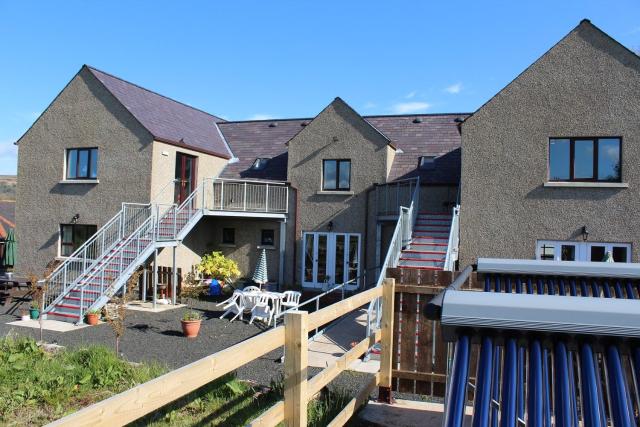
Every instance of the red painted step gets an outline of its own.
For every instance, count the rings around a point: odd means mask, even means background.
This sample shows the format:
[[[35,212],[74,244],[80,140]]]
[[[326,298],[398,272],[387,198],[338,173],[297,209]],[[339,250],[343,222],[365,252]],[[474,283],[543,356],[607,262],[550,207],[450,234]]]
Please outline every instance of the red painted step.
[[[412,242],[411,245],[420,246],[448,246],[448,243],[418,243]]]
[[[403,250],[402,253],[408,253],[427,254],[434,254],[432,255],[439,254],[446,255],[446,251],[425,251],[409,249],[410,250]]]
[[[79,319],[79,315],[72,314],[53,311],[49,311],[48,313],[44,313],[48,315],[53,315],[57,316],[70,318]]]
[[[413,266],[399,266],[398,268],[415,269],[424,270],[441,271],[444,269],[441,267],[429,267],[425,266],[423,267]]]
[[[398,259],[402,261],[422,262],[442,262],[445,260],[441,258],[414,258],[408,257],[410,258],[403,257],[405,258],[401,257]]]

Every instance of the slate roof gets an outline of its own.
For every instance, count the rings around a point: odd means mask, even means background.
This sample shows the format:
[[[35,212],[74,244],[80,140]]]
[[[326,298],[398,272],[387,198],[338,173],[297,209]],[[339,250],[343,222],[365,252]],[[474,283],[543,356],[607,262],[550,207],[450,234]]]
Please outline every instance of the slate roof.
[[[15,201],[0,201],[0,239],[5,237],[8,230],[15,227]]]
[[[215,123],[225,121],[218,117],[151,91],[89,66],[85,66],[126,109],[159,141],[187,148],[228,159],[230,155],[225,143]]]
[[[397,150],[390,176],[390,180],[420,176],[423,183],[442,184],[458,183],[460,178],[460,136],[456,119],[465,119],[469,114],[454,114],[402,115],[386,116],[364,116],[366,120],[389,139]],[[281,180],[287,180],[287,148],[286,143],[304,128],[303,124],[311,122],[312,118],[295,119],[250,121],[243,121],[219,123],[219,127],[238,162],[228,164],[221,176],[227,178],[247,178]],[[419,156],[436,156],[434,168],[430,170],[418,170]],[[257,171],[249,169],[257,157],[272,158],[265,169]],[[418,123],[413,122],[419,119]]]

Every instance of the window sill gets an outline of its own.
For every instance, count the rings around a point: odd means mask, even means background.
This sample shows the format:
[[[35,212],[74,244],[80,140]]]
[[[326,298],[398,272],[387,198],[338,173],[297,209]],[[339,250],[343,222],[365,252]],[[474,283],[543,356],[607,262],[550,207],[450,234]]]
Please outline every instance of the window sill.
[[[611,182],[579,182],[555,181],[553,182],[545,182],[543,187],[570,188],[629,188],[629,183]]]
[[[59,184],[98,184],[100,180],[96,179],[80,179],[78,180],[63,180],[59,181]]]
[[[236,244],[222,243],[220,243],[219,246],[221,247],[232,248],[236,248],[237,246]]]
[[[265,249],[266,250],[275,250],[276,248],[275,246],[271,245],[258,245],[257,248],[259,250]]]
[[[321,195],[336,195],[347,196],[351,196],[355,194],[353,191],[348,191],[328,190],[321,190],[316,193],[316,194]]]

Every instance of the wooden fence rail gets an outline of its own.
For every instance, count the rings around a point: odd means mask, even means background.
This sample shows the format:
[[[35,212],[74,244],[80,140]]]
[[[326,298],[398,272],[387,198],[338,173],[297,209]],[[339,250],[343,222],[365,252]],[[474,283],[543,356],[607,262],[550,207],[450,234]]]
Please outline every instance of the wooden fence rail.
[[[307,402],[371,346],[381,339],[383,349],[392,349],[393,329],[393,309],[394,279],[386,279],[383,287],[371,289],[310,314],[304,312],[288,313],[285,318],[285,325],[267,331],[240,343],[187,365],[53,422],[50,426],[109,426],[124,425],[133,421],[280,347],[285,346],[285,386],[284,401],[277,403],[249,425],[256,426],[272,426],[284,421],[286,426],[306,426]],[[307,352],[308,332],[361,307],[378,297],[383,297],[383,311],[382,331],[377,330],[311,379],[307,381]],[[337,416],[329,425],[342,426],[366,399],[376,385],[391,387],[392,355],[382,352],[380,371]]]

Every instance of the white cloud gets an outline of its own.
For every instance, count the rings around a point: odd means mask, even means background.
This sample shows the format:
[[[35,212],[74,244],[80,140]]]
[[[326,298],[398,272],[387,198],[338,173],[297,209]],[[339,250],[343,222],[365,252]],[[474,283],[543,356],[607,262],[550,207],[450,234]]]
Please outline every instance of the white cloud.
[[[407,99],[411,99],[415,97],[416,95],[416,91],[412,91],[406,95],[405,98]]]
[[[0,157],[16,156],[17,154],[17,148],[14,144],[15,141],[10,139],[5,139],[7,140],[0,140]]]
[[[249,117],[248,120],[267,120],[275,118],[271,115],[267,114],[258,113]]]
[[[376,107],[377,105],[376,103],[372,102],[368,102],[364,104],[363,108],[366,109],[371,109]]]
[[[406,114],[422,112],[432,106],[428,103],[424,102],[419,102],[415,101],[411,102],[397,103],[391,106],[391,111],[395,114]]]
[[[14,144],[14,140],[10,139],[0,140],[0,175],[9,174],[9,175],[16,174],[17,164],[17,148]]]
[[[461,92],[463,87],[462,83],[458,82],[459,83],[456,83],[446,87],[444,90],[448,93],[453,94],[457,94]]]

